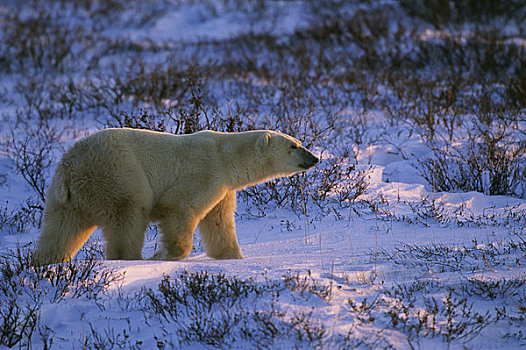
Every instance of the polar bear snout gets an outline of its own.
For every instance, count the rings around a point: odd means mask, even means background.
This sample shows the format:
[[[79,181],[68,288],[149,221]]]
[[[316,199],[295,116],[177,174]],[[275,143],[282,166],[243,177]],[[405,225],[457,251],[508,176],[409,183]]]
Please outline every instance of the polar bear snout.
[[[319,162],[319,158],[312,154],[312,153],[305,149],[301,149],[302,155],[302,162],[298,165],[302,168],[306,170],[309,169],[314,166]]]

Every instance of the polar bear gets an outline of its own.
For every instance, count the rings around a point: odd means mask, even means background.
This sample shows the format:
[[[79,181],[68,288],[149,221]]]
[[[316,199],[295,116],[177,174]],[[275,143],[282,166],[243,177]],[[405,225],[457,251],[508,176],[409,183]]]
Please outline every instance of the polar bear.
[[[234,215],[236,207],[236,191],[255,184],[307,170],[320,161],[296,139],[283,133],[265,130],[230,133],[203,131],[188,135],[179,135],[135,129],[121,128],[102,130],[74,144],[63,157],[58,165],[47,193],[42,232],[33,256],[36,263],[41,264],[69,261],[86,241],[97,226],[103,229],[106,259],[136,260],[141,258],[147,224],[158,221],[161,234],[161,248],[152,258],[162,260],[178,260],[188,256],[192,248],[194,231],[198,225],[207,254],[215,259],[239,259],[243,257],[236,237]]]

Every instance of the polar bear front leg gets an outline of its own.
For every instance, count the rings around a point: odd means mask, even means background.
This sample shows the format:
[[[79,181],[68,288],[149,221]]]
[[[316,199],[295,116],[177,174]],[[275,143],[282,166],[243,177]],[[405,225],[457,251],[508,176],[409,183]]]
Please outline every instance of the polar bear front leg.
[[[162,235],[161,240],[162,245],[159,251],[156,252],[152,258],[154,260],[179,260],[188,256],[192,250],[193,244],[193,235],[197,224],[197,220],[192,218],[184,218],[176,214],[163,217],[159,222],[159,227]]]
[[[208,255],[213,258],[218,259],[242,259],[243,257],[237,240],[235,228],[235,221],[234,217],[236,206],[236,191],[230,191],[225,196],[199,223],[199,228],[200,236],[203,242]]]

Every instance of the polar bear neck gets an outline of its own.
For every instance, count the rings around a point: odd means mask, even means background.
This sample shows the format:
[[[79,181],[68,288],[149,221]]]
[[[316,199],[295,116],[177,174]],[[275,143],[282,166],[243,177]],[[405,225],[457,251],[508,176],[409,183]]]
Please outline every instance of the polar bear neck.
[[[239,164],[240,163],[232,165],[232,184],[234,189],[239,190],[247,187],[265,182],[271,180],[275,178],[280,177],[279,175],[273,175],[270,166],[264,164],[264,162],[258,161],[253,161],[248,164],[248,169]]]
[[[259,134],[258,132],[245,132],[231,135],[238,135],[241,137],[235,137],[230,139],[231,142],[225,143],[221,143],[223,147],[221,151],[225,164],[232,189],[239,190],[249,186],[261,183],[282,176],[276,173],[271,157],[266,157],[257,151],[255,146],[255,141]]]

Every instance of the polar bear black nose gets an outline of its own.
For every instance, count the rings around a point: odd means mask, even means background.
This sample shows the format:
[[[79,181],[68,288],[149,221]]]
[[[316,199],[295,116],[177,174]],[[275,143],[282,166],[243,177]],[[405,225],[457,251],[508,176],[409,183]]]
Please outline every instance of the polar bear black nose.
[[[303,169],[308,169],[312,167],[318,163],[319,162],[319,158],[315,156],[307,150],[303,150],[303,158],[304,158],[300,165],[300,167],[305,168]]]
[[[319,161],[319,160],[320,159],[315,156],[311,154],[309,154],[310,156],[310,161],[312,164],[312,166],[316,165]]]

